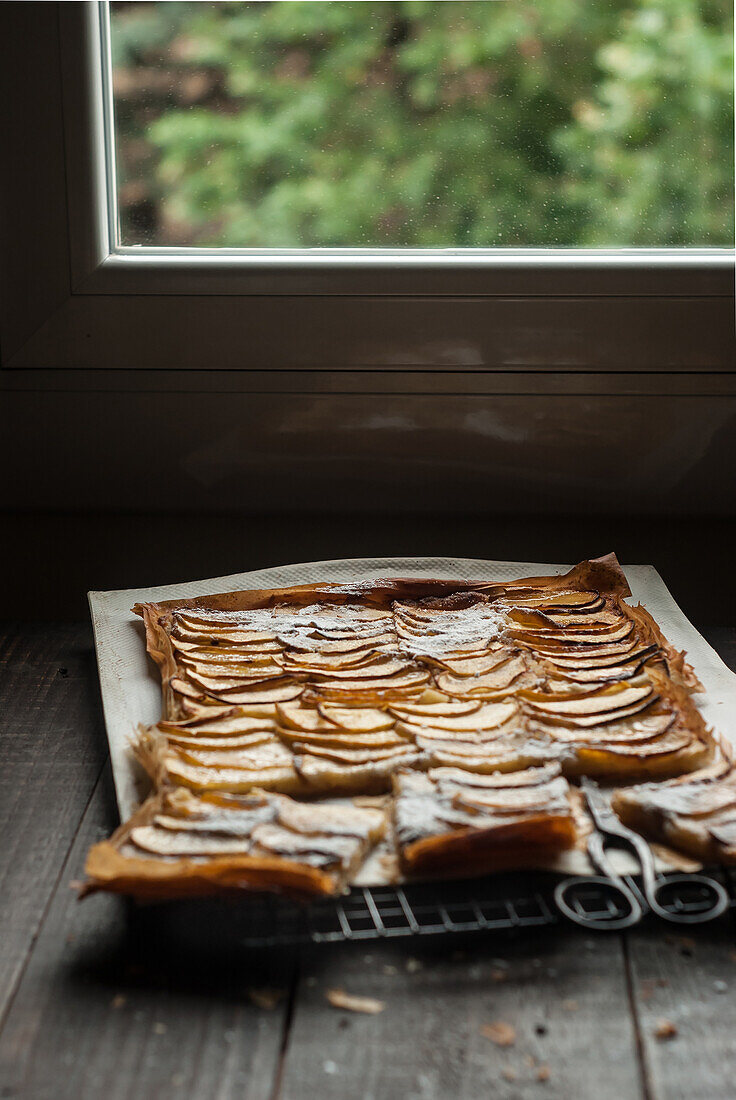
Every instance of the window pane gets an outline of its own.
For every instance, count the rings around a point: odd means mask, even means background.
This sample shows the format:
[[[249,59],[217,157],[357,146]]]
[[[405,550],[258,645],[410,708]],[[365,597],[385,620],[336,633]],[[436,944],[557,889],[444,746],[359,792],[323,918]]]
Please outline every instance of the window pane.
[[[112,3],[111,23],[120,238],[121,245],[273,247],[519,247],[730,246],[733,242],[733,17],[731,0],[470,0],[374,3],[277,1],[258,3]]]

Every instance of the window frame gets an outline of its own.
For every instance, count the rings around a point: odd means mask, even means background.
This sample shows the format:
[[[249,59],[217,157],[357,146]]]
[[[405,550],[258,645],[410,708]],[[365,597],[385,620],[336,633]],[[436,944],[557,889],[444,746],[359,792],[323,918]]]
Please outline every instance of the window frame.
[[[118,248],[112,243],[105,179],[111,143],[100,93],[106,3],[4,4],[8,61],[3,78],[16,107],[6,135],[5,191],[19,216],[8,227],[4,263],[3,366],[22,368],[92,366],[221,369],[556,371],[731,371],[736,349],[733,336],[734,253],[732,249],[566,250],[199,250]],[[22,195],[38,193],[37,173],[44,164],[54,199],[40,212]],[[42,94],[33,85],[36,72],[46,70],[50,79]],[[244,342],[249,332],[258,334],[248,350]]]

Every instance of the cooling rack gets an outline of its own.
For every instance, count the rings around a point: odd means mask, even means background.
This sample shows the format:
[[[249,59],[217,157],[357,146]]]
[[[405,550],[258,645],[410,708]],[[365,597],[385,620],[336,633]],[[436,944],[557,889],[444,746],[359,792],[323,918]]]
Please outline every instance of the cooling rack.
[[[555,876],[528,873],[448,882],[412,884],[396,887],[353,888],[346,896],[305,904],[266,895],[249,897],[246,901],[211,900],[165,903],[169,918],[178,928],[205,923],[213,937],[226,926],[228,938],[247,948],[266,948],[310,944],[329,944],[390,939],[537,929],[564,923],[552,899]],[[618,921],[624,914],[614,897],[595,883],[588,890],[577,891],[576,905],[581,913],[602,923]],[[712,902],[697,884],[680,880],[669,893],[666,908],[690,914],[694,924],[700,912],[706,913]],[[736,904],[736,875],[713,868],[709,872],[728,889],[732,911]],[[637,892],[636,879],[627,876],[626,881]],[[156,922],[161,923],[161,908],[157,906]]]

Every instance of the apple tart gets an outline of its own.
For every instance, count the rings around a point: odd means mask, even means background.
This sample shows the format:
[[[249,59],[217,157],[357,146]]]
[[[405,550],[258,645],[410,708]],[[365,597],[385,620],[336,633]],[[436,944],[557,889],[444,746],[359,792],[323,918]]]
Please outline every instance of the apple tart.
[[[683,655],[672,648],[646,610],[626,604],[629,588],[614,556],[583,563],[565,575],[496,583],[407,579],[243,592],[136,606],[146,628],[147,649],[162,673],[163,715],[156,727],[140,731],[134,750],[152,779],[155,795],[108,844],[93,849],[88,865],[90,885],[146,893],[151,885],[178,893],[227,885],[292,889],[298,863],[306,868],[298,889],[325,893],[345,888],[375,834],[368,828],[360,843],[341,841],[345,862],[320,863],[293,839],[283,850],[269,849],[263,837],[284,838],[283,806],[301,806],[319,838],[319,807],[338,799],[352,822],[361,796],[384,796],[393,807],[384,843],[407,874],[472,874],[492,867],[543,865],[577,837],[567,780],[586,775],[617,784],[674,778],[708,765],[715,744],[690,696],[701,687]],[[272,861],[261,876],[256,860]]]

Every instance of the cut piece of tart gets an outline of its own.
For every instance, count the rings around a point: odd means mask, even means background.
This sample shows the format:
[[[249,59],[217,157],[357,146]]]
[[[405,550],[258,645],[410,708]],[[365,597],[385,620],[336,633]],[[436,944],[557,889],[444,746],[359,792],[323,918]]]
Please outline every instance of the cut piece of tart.
[[[394,829],[402,866],[408,875],[475,875],[513,867],[544,866],[561,851],[572,846],[576,839],[575,817],[569,787],[556,764],[505,774],[478,775],[454,768],[435,768],[424,774],[404,770],[395,776]]]
[[[386,810],[381,805],[359,806],[347,800],[339,804],[297,802],[287,797],[260,791],[241,796],[218,793],[198,795],[183,789],[164,790],[147,801],[139,811],[108,840],[94,846],[87,857],[85,893],[101,889],[144,897],[192,896],[236,890],[274,891],[300,895],[315,894],[328,895],[342,892],[386,830]]]
[[[520,692],[518,701],[525,715],[527,733],[533,740],[548,745],[549,756],[559,760],[567,777],[586,775],[615,782],[671,777],[703,767],[714,755],[714,741],[685,689],[675,684],[658,668],[647,666],[635,677],[613,683],[579,684],[566,681],[549,681],[546,692]]]
[[[612,800],[613,808],[624,823],[638,832],[703,862],[736,863],[736,772],[730,759],[723,759],[697,772],[658,784],[650,783],[615,791]]]

